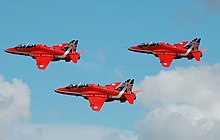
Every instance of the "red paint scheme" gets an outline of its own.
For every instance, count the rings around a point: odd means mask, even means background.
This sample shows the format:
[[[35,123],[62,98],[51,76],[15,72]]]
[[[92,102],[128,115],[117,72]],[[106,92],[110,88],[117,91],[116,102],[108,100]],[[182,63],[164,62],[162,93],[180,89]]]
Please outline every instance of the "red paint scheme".
[[[81,84],[83,83],[76,84],[72,84],[66,87],[58,88],[54,91],[63,94],[65,94],[75,96],[81,96],[88,100],[89,100],[91,109],[95,111],[100,111],[105,101],[106,102],[110,102],[115,100],[119,100],[121,102],[125,102],[126,100],[131,104],[133,104],[135,99],[136,99],[136,94],[139,92],[141,92],[141,90],[133,91],[132,90],[134,79],[128,79],[128,80],[121,84],[121,82],[115,82],[111,84],[103,86],[98,85],[94,84]]]
[[[187,58],[190,60],[194,58],[198,61],[200,61],[200,59],[202,56],[202,52],[206,50],[208,49],[206,49],[198,50],[198,49],[200,42],[201,39],[200,38],[196,38],[189,43],[186,41],[180,43],[174,44],[170,44],[162,42],[156,43],[150,42],[152,43],[143,43],[139,45],[128,48],[128,50],[136,52],[151,54],[153,54],[160,59],[160,63],[165,67],[169,67],[173,60],[174,59]]]
[[[74,40],[68,43],[64,43],[53,46],[52,47],[40,44],[22,45],[18,45],[17,47],[5,49],[5,52],[15,54],[21,55],[30,56],[34,59],[36,59],[37,65],[39,69],[44,70],[45,70],[50,62],[53,61],[65,60],[67,62],[73,61],[73,63],[77,63],[78,59],[80,59],[80,54],[84,52],[76,52],[76,51],[78,40]]]

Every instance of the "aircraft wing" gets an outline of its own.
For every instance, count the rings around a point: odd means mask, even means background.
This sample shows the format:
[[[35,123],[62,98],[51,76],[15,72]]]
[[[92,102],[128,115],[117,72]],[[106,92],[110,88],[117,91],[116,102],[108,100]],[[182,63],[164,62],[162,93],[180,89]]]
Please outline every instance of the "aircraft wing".
[[[175,56],[173,55],[169,55],[171,54],[167,55],[169,54],[158,54],[159,60],[160,58],[160,64],[161,62],[162,66],[167,67],[169,67],[171,64]]]
[[[110,89],[115,89],[122,83],[120,82],[116,82],[112,83],[104,86]]]
[[[183,47],[188,44],[188,41],[183,41],[185,42],[182,42],[174,44],[174,45],[179,47]]]
[[[101,97],[96,97],[92,96],[94,97],[87,97],[90,103],[90,106],[92,110],[97,111],[99,112],[101,109],[103,105],[107,98]]]
[[[38,56],[36,58],[35,56],[36,62],[37,64],[35,65],[37,65],[39,69],[43,70],[47,69],[46,68],[53,58],[52,57]]]

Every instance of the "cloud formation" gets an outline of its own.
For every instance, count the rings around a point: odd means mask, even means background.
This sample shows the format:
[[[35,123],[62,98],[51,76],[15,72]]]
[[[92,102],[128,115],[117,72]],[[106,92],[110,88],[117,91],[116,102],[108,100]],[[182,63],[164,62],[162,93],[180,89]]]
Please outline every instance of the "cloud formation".
[[[132,132],[128,131],[110,128],[101,127],[97,126],[75,125],[44,125],[32,124],[28,123],[30,124],[23,125],[13,128],[14,134],[15,135],[10,135],[9,139],[12,140],[18,140],[16,139],[27,140],[31,139],[34,140],[47,140],[49,139],[58,140],[62,139],[69,140],[75,139],[80,140],[101,140],[103,139],[108,140],[112,140],[116,139],[121,140],[137,140],[137,136],[132,133]]]
[[[101,49],[97,51],[96,56],[97,60],[100,62],[104,62],[106,58],[106,56],[105,52]]]
[[[215,9],[219,10],[220,6],[220,0],[203,0],[209,9],[210,8],[215,8]]]
[[[144,106],[150,110],[146,115],[143,120],[139,120],[137,127],[139,134],[139,139],[151,139],[160,140],[165,139],[174,140],[176,139],[181,140],[190,139],[211,140],[215,140],[219,138],[220,122],[220,102],[219,104],[220,96],[219,92],[220,90],[219,84],[220,82],[220,64],[213,65],[205,65],[196,67],[182,68],[177,68],[173,70],[161,71],[158,75],[154,76],[146,76],[144,80],[139,85],[143,91],[139,96],[140,101]]]
[[[103,140],[101,139],[110,140],[116,140],[114,139],[123,140],[137,140],[137,135],[130,131],[123,130],[103,127],[101,126],[77,125],[65,125],[59,124],[61,125],[35,124],[30,122],[30,109],[29,111],[30,103],[30,97],[31,93],[29,88],[27,84],[23,83],[21,80],[14,78],[11,83],[4,80],[5,79],[0,75],[0,139],[3,140],[46,140],[50,139],[57,140],[63,139],[68,140],[68,139],[87,140]]]
[[[137,85],[144,91],[138,95],[139,101],[149,110],[142,119],[137,121],[136,130],[135,132],[121,129],[109,128],[101,126],[81,125],[74,125],[56,124],[52,125],[46,124],[34,124],[29,121],[30,115],[29,111],[30,101],[30,91],[27,85],[20,80],[14,78],[11,83],[6,81],[0,76],[0,124],[0,139],[5,140],[40,140],[44,140],[51,139],[55,140],[62,139],[74,139],[83,140],[87,139],[94,140],[92,139],[99,140],[103,139],[110,140],[116,139],[123,140],[162,140],[166,139],[173,140],[197,139],[204,140],[217,140],[220,136],[219,132],[220,130],[220,103],[219,105],[220,95],[219,93],[220,89],[220,64],[213,65],[207,65],[185,68],[176,68],[173,70],[161,71],[158,75],[152,76],[147,76]]]
[[[219,139],[220,135],[219,133],[220,129],[220,120],[214,117],[209,117],[205,115],[199,110],[195,107],[188,105],[170,105],[168,106],[156,109],[147,114],[143,120],[139,121],[138,125],[139,135],[139,140],[152,140],[150,139],[159,140],[187,140],[185,139],[194,140],[192,139],[201,140],[215,140]]]
[[[11,83],[5,81],[3,77],[1,75],[0,78],[0,125],[0,139],[4,139],[6,137],[5,135],[5,131],[12,126],[18,122],[24,122],[28,120],[30,116],[29,108],[30,100],[30,91],[27,85],[20,80],[16,79],[17,78],[13,79]]]

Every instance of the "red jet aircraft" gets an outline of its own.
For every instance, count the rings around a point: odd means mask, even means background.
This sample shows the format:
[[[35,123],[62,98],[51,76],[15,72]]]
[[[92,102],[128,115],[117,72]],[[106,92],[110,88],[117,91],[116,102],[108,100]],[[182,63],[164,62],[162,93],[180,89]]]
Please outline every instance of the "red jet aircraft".
[[[121,82],[115,82],[108,85],[102,86],[94,84],[81,84],[83,83],[76,84],[72,84],[66,87],[55,89],[55,92],[63,94],[71,95],[76,96],[81,96],[88,100],[89,100],[91,109],[95,111],[100,111],[105,101],[106,102],[110,102],[115,100],[119,100],[121,102],[125,102],[126,100],[131,104],[133,104],[135,99],[136,99],[136,94],[139,92],[141,92],[141,90],[132,91],[133,83],[134,83],[134,79],[128,79],[128,80],[121,84]]]
[[[149,43],[143,43],[139,45],[130,47],[128,50],[136,52],[151,54],[153,54],[160,59],[160,63],[165,67],[169,67],[173,60],[174,59],[179,59],[184,57],[189,59],[190,60],[194,58],[198,61],[200,61],[200,59],[202,56],[202,52],[206,50],[208,49],[206,49],[198,50],[200,43],[201,38],[196,38],[189,43],[186,41],[180,43],[174,44],[170,44],[162,42],[156,43],[153,42]]]
[[[80,59],[80,54],[81,54],[85,51],[77,52],[76,51],[78,40],[72,40],[71,42],[67,43],[63,43],[50,47],[45,45],[39,44],[35,44],[19,45],[13,48],[11,48],[5,49],[5,52],[21,55],[30,56],[34,59],[36,59],[36,63],[39,69],[44,70],[45,70],[48,65],[51,61],[55,61],[64,60],[67,62],[73,61],[73,63],[77,63],[78,59]]]

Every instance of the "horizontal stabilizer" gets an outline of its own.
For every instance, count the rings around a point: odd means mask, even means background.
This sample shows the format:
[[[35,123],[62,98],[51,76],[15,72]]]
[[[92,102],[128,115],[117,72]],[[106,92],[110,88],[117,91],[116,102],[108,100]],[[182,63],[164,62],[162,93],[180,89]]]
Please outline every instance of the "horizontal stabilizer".
[[[124,95],[127,100],[130,104],[134,104],[135,95],[133,94],[126,94]]]
[[[73,63],[77,63],[79,58],[79,54],[77,53],[73,54],[71,54],[69,55],[71,59],[73,62]]]
[[[133,91],[134,95],[135,94],[142,92],[142,90],[137,90]]]
[[[200,61],[200,59],[202,55],[202,53],[200,52],[193,52],[192,54],[194,58],[198,61]]]
[[[207,48],[203,48],[200,50],[199,51],[203,52],[209,50]]]
[[[82,54],[88,51],[84,50],[83,50],[76,53]]]

